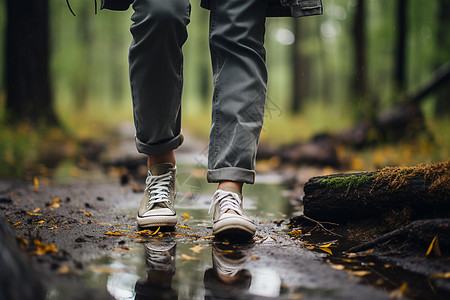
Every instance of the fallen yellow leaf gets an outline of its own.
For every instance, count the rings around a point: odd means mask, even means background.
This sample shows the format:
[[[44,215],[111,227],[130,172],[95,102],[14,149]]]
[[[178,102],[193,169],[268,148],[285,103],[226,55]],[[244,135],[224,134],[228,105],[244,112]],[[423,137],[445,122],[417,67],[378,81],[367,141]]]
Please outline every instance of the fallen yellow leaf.
[[[318,246],[322,248],[323,246],[323,248],[327,248],[331,246],[332,244],[333,243],[329,243],[327,244]]]
[[[49,208],[53,209],[55,208],[59,208],[60,206],[60,198],[56,198],[46,204]]]
[[[176,232],[172,232],[172,234],[183,236],[195,237],[200,238],[201,238],[201,236],[194,234],[185,234]]]
[[[371,274],[371,272],[366,270],[348,270],[347,272],[353,275],[359,276],[361,277]]]
[[[147,229],[145,230],[143,230],[135,232],[135,234],[142,235],[152,235],[152,231],[151,231]]]
[[[98,273],[106,273],[111,274],[109,273],[114,273],[118,272],[118,271],[111,268],[102,267],[98,267],[92,266],[88,269],[90,269],[90,271]]]
[[[33,213],[35,213],[41,210],[41,208],[37,207],[39,208],[35,208],[33,211]]]
[[[440,249],[438,240],[438,236],[436,235],[433,239],[426,253],[426,257],[427,256],[431,253],[432,250],[436,256],[440,256],[442,255]]]
[[[40,221],[33,222],[33,223],[41,225],[45,222],[44,220],[40,220]]]
[[[190,248],[190,250],[197,254],[201,252],[201,250],[202,250],[205,248],[199,245],[197,245],[195,246]]]
[[[190,215],[185,212],[182,213],[183,218],[182,221],[185,221],[192,218]]]
[[[340,270],[344,270],[345,268],[345,266],[337,264],[331,264],[331,266],[333,269]]]
[[[69,267],[66,265],[64,265],[62,266],[55,271],[55,274],[60,275],[64,275],[69,273]]]
[[[260,257],[256,255],[252,255],[251,258],[253,260],[259,260],[260,258]]]
[[[51,227],[48,229],[51,230],[57,229],[57,225],[55,225]]]
[[[449,279],[450,277],[450,272],[445,272],[447,273],[436,273],[430,276],[432,279],[436,279],[440,278]]]
[[[23,222],[19,221],[14,224],[13,225],[13,226],[17,226],[23,224],[21,223]]]
[[[86,215],[90,217],[92,217],[94,216],[90,213],[82,209],[79,210],[84,213]]]
[[[406,292],[408,288],[407,283],[403,283],[399,288],[391,292],[389,296],[390,299],[395,299],[404,298]]]
[[[58,250],[54,244],[50,244],[48,245],[44,244],[39,240],[35,239],[33,242],[36,247],[36,251],[34,253],[39,256],[42,255],[46,254],[50,252],[58,252]]]
[[[356,253],[346,253],[346,256],[350,258],[359,257],[364,256],[364,255]]]
[[[186,229],[192,229],[190,227],[182,225],[175,225],[178,227]]]
[[[42,214],[29,212],[25,212],[29,215],[34,216],[42,216]]]
[[[24,237],[20,236],[22,235],[17,235],[17,239],[22,243],[27,246],[29,245],[28,239],[27,241]]]
[[[120,252],[124,252],[132,250],[131,249],[131,248],[127,246],[122,246],[124,247],[116,248],[112,249],[112,251]]]
[[[289,235],[291,235],[298,236],[302,234],[302,230],[298,230],[300,229],[296,230],[293,230],[287,233]]]
[[[203,236],[199,238],[201,239],[205,239],[212,238],[216,237],[213,235],[209,235],[207,236]]]
[[[374,252],[374,249],[368,249],[370,250],[366,250],[365,253],[366,254],[370,254]]]
[[[159,226],[153,233],[152,235],[155,235],[158,231],[159,233],[160,228]]]
[[[185,254],[181,254],[181,258],[184,260],[198,260],[198,258],[192,257]]]
[[[32,187],[32,191],[39,191],[39,181],[37,177],[36,176],[33,178],[34,186]]]
[[[124,235],[122,233],[118,232],[113,232],[109,231],[103,234],[107,235],[118,236]]]
[[[327,247],[319,247],[319,249],[323,251],[329,253],[327,254],[333,255],[332,250]]]

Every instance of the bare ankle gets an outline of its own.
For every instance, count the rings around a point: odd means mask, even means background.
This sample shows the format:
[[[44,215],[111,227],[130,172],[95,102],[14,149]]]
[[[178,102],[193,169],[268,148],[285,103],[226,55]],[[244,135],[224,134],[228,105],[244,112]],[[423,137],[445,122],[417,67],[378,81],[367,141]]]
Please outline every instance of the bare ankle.
[[[242,188],[243,184],[242,182],[228,181],[223,181],[219,183],[218,188],[219,189],[221,189],[225,187],[226,186],[230,186],[236,189],[237,190],[242,194]]]
[[[170,163],[174,166],[176,165],[176,161],[175,157],[174,150],[172,150],[166,153],[155,155],[148,155],[147,162],[148,169],[157,164],[164,163]]]

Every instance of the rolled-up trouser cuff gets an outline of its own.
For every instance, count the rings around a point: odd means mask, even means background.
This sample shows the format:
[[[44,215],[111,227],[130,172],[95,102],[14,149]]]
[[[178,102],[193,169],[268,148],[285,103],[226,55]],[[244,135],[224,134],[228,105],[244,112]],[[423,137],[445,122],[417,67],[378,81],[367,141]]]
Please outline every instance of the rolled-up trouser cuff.
[[[154,155],[163,154],[175,149],[179,147],[183,141],[182,135],[180,134],[169,140],[162,143],[154,144],[148,144],[144,143],[141,141],[136,137],[136,147],[138,151],[138,152],[149,155]]]
[[[249,184],[253,184],[255,180],[255,171],[236,167],[228,167],[212,170],[208,170],[207,174],[207,178],[208,182],[213,183],[213,182],[230,181],[240,182]]]

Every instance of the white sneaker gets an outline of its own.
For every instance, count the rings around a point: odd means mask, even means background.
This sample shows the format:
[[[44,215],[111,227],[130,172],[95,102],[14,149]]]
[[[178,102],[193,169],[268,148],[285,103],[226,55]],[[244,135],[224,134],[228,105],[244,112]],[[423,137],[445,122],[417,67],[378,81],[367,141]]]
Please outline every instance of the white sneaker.
[[[174,227],[177,223],[177,218],[174,206],[176,191],[175,183],[176,169],[171,163],[162,163],[154,166],[148,171],[148,175],[146,179],[146,186],[143,197],[142,197],[137,217],[137,222],[139,227]]]
[[[256,227],[254,223],[246,214],[243,209],[243,197],[235,188],[226,186],[222,189],[219,189],[214,193],[209,212],[212,214],[213,224],[213,233],[215,234],[227,233],[239,235],[249,235],[253,236],[256,230]]]

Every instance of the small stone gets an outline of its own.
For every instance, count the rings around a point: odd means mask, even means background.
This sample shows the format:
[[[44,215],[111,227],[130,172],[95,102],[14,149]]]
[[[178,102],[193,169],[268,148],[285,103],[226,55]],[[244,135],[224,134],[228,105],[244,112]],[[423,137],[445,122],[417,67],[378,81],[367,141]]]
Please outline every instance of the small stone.
[[[85,238],[80,237],[79,237],[75,239],[75,242],[78,243],[83,243],[87,241],[84,239]]]
[[[5,204],[10,204],[12,203],[12,199],[9,197],[0,197],[0,203]]]

